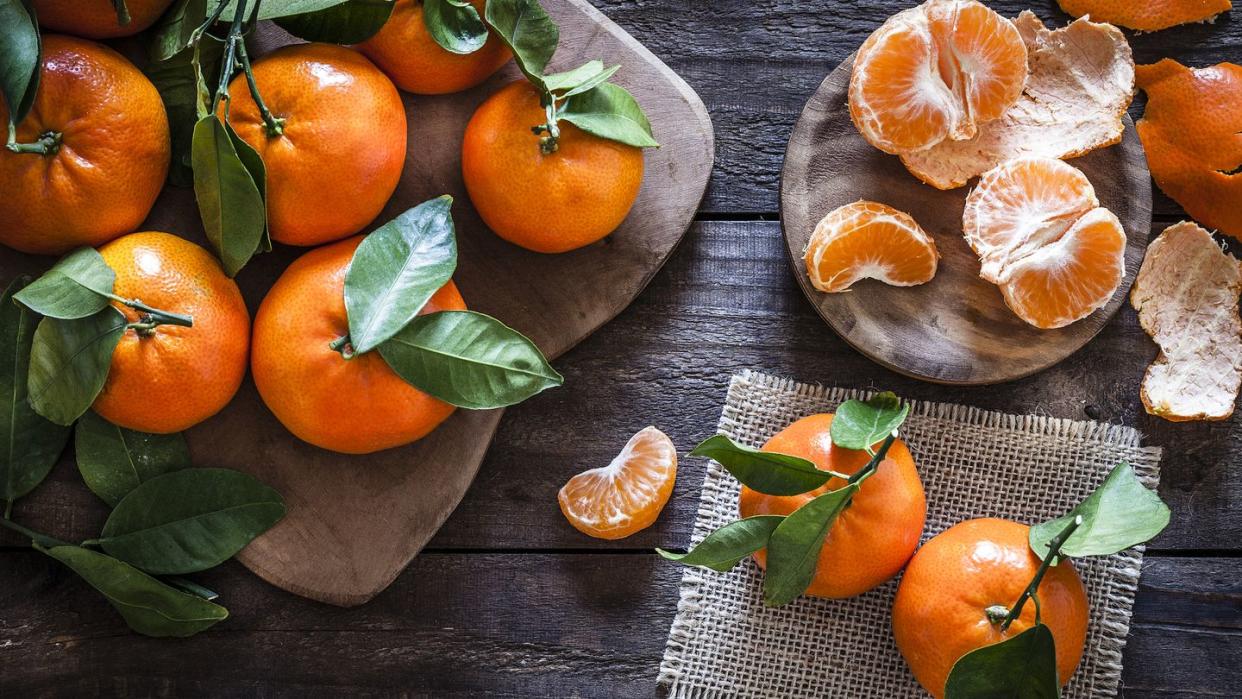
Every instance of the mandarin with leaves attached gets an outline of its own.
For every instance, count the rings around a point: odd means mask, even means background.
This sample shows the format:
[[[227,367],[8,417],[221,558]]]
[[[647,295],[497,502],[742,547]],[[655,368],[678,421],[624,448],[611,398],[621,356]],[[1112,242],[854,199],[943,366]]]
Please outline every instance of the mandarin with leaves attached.
[[[817,597],[840,598],[855,596],[873,588],[896,575],[914,552],[922,532],[926,513],[926,498],[912,456],[903,441],[895,440],[874,474],[863,482],[847,508],[837,517],[822,546],[814,578],[804,594]],[[763,450],[796,456],[810,460],[820,469],[851,476],[867,465],[872,457],[865,451],[846,449],[834,444],[830,434],[833,414],[819,414],[802,418],[775,435],[764,445]],[[768,495],[742,486],[738,509],[743,518],[759,515],[788,515],[816,497],[847,485],[843,479],[834,477],[817,489],[793,496]],[[755,558],[760,567],[766,567],[766,551],[758,551]]]
[[[898,647],[919,683],[938,699],[944,695],[946,682],[955,662],[971,651],[1016,636],[1035,624],[1036,604],[1026,604],[1007,630],[1000,631],[1000,622],[1034,578],[1041,562],[1029,546],[1029,526],[1002,519],[975,519],[959,523],[931,539],[914,555],[905,571],[893,605],[893,632]],[[1037,588],[1041,623],[1049,628],[1055,641],[1058,677],[1062,685],[1072,675],[1081,660],[1087,632],[1088,606],[1085,589],[1071,562],[1064,560],[1049,568]]]
[[[541,253],[561,253],[588,245],[612,233],[627,216],[639,192],[645,160],[641,148],[594,135],[562,120],[555,150],[547,153],[531,128],[548,122],[538,91],[527,81],[517,81],[501,89],[478,108],[467,125],[462,148],[462,172],[471,201],[487,225],[500,237],[522,247]]]
[[[352,454],[368,453],[407,444],[426,436],[453,413],[454,407],[413,387],[391,369],[377,350],[355,355],[347,341],[349,327],[344,296],[345,278],[355,251],[364,238],[356,237],[307,252],[292,263],[272,287],[256,313],[251,364],[255,383],[265,404],[285,427],[300,439],[325,449]],[[448,310],[464,310],[467,306],[452,281],[437,290],[418,315]]]
[[[95,39],[106,39],[133,35],[152,26],[174,0],[125,0],[125,9],[129,17],[128,23],[121,23],[117,5],[114,0],[33,0],[33,6],[40,25],[45,29]]]
[[[163,433],[180,432],[214,415],[232,399],[244,377],[250,338],[250,317],[237,285],[225,275],[218,261],[206,249],[167,232],[144,232],[127,235],[100,248],[99,253],[116,274],[113,293],[125,299],[135,299],[160,310],[192,317],[192,327],[161,323],[150,328],[129,327],[114,350],[106,383],[92,406],[99,415],[115,425],[144,432]],[[144,324],[143,312],[113,301],[131,324]]]
[[[0,179],[4,189],[0,201],[0,242],[23,252],[58,255],[79,246],[95,246],[134,230],[144,221],[162,188],[171,156],[168,120],[158,91],[137,68],[114,50],[87,40],[49,34],[43,38],[43,60],[38,89],[30,113],[16,126],[16,146],[0,150]],[[0,99],[0,123],[8,120],[8,109]]]
[[[455,53],[444,48],[433,38],[426,25],[424,3],[418,0],[397,0],[390,17],[377,34],[358,45],[357,49],[369,58],[403,90],[417,94],[448,94],[471,88],[487,79],[511,58],[511,53],[498,38],[490,34],[482,47],[470,53]],[[471,0],[471,4],[482,18],[485,10],[485,0]]]

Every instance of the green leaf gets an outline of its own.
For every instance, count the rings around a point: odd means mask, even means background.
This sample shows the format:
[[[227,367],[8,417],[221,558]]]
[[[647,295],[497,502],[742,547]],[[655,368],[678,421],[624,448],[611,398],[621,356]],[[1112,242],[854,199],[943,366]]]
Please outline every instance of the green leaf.
[[[221,123],[213,114],[200,118],[193,130],[192,161],[194,189],[207,237],[219,257],[228,276],[235,276],[258,250],[264,239],[266,227],[266,214],[262,191],[239,155],[234,140],[236,136],[231,127]]]
[[[330,8],[350,0],[262,0],[258,9],[258,19],[274,19],[316,12]],[[221,15],[221,21],[227,21],[232,20],[237,6],[237,0],[228,0],[227,4]],[[248,0],[246,15],[251,15],[255,7],[254,0]],[[217,3],[213,0],[208,9],[208,14],[215,9]]]
[[[85,318],[70,320],[43,318],[36,329],[31,350],[28,381],[29,399],[36,412],[57,424],[68,426],[89,409],[106,381],[114,349],[125,331],[127,320],[119,310],[109,305],[99,312]]]
[[[163,15],[153,30],[148,48],[149,61],[153,63],[166,61],[190,48],[194,32],[202,24],[209,14],[209,0],[179,0]]]
[[[450,280],[457,264],[457,250],[454,225],[450,213],[453,197],[444,195],[415,206],[370,233],[357,248],[346,274],[344,293],[351,343],[358,354],[369,351],[395,335],[413,319],[434,293]]]
[[[803,593],[813,580],[820,553],[827,534],[858,488],[858,484],[852,484],[821,495],[807,502],[785,518],[772,533],[767,545],[767,568],[763,584],[765,605],[780,606],[791,602]]]
[[[374,36],[390,17],[395,3],[391,0],[348,0],[330,7],[312,12],[287,16],[276,19],[276,23],[291,34],[308,41],[326,42],[346,45],[360,43]],[[429,2],[424,4],[424,13],[428,12]]]
[[[194,595],[185,593],[163,583],[125,563],[100,553],[74,546],[59,546],[38,549],[69,567],[89,584],[104,595],[121,614],[130,628],[140,634],[155,637],[188,637],[207,629],[228,616],[225,608]]]
[[[1060,683],[1057,673],[1054,636],[1046,625],[1037,624],[1022,633],[995,644],[982,647],[964,655],[952,667],[945,688],[945,699],[992,699],[999,697],[1018,699],[1055,699],[1060,696]]]
[[[693,549],[683,555],[656,548],[657,553],[666,559],[686,565],[702,567],[721,572],[729,571],[742,559],[765,547],[772,533],[785,517],[778,515],[759,515],[732,522],[712,532]]]
[[[620,64],[606,68],[600,60],[593,60],[572,70],[543,77],[544,84],[547,89],[558,94],[559,98],[564,99],[590,90],[605,82],[620,69]]]
[[[36,25],[34,14],[28,3],[21,0],[0,0],[0,49],[0,96],[8,107],[10,129],[22,121],[30,111],[38,87],[41,64],[41,38]]]
[[[90,247],[82,247],[69,253],[63,257],[49,270],[14,296],[14,300],[43,316],[66,320],[82,318],[96,314],[109,304],[108,295],[112,293],[115,281],[115,273],[106,263],[98,251]]]
[[[258,190],[260,197],[264,203],[264,226],[256,252],[269,252],[273,249],[266,217],[266,168],[259,153],[236,133],[232,126],[228,125],[226,129],[233,146],[237,153],[239,159],[250,175]]]
[[[556,50],[559,39],[559,29],[537,0],[488,0],[485,7],[485,20],[512,52],[517,65],[524,75],[537,86],[542,87],[542,74]]]
[[[470,54],[482,48],[488,37],[488,31],[477,11],[467,0],[423,0],[423,21],[428,31],[437,44],[447,51],[458,54]]]
[[[1103,483],[1080,504],[1064,516],[1033,526],[1029,533],[1030,546],[1041,559],[1047,555],[1049,542],[1077,516],[1082,516],[1083,522],[1062,545],[1059,555],[1073,557],[1110,555],[1150,540],[1160,533],[1170,521],[1170,511],[1155,492],[1145,487],[1131,467],[1123,463],[1114,468]]]
[[[650,124],[638,103],[628,91],[615,84],[604,82],[587,91],[569,98],[558,115],[559,119],[572,123],[587,132],[603,138],[638,147],[658,147],[659,143],[654,139]]]
[[[553,369],[541,352],[529,339],[490,316],[470,311],[444,311],[419,316],[394,337],[380,346],[379,351],[390,367],[409,384],[433,396],[456,406],[471,409],[489,409],[516,404],[546,389],[562,385],[563,377]]]
[[[752,489],[765,494],[784,496],[801,494],[823,486],[832,476],[827,472],[819,470],[812,461],[796,456],[757,450],[734,442],[725,435],[714,435],[701,443],[690,452],[690,456],[703,456],[717,461],[741,483]]]
[[[27,384],[31,347],[38,317],[27,309],[12,302],[13,294],[30,281],[28,277],[19,277],[8,286],[0,300],[0,360],[7,370],[0,374],[0,413],[0,449],[4,455],[0,462],[0,499],[10,505],[18,498],[30,492],[42,482],[58,459],[68,439],[69,430],[47,420],[35,412],[27,400]]]
[[[830,427],[831,440],[835,445],[843,448],[857,450],[871,450],[875,444],[881,441],[896,430],[906,419],[911,408],[907,402],[903,404],[897,396],[890,391],[874,395],[866,401],[852,400],[845,401],[838,407]]]
[[[285,515],[285,504],[277,492],[247,474],[226,469],[205,468],[174,471],[156,476],[140,484],[119,502],[106,522],[98,543],[107,553],[152,574],[184,574],[209,569],[229,559]]]
[[[188,48],[166,59],[148,62],[144,70],[161,95],[169,120],[172,150],[170,181],[177,186],[189,186],[193,185],[192,154],[193,136],[199,113],[199,100],[206,101],[210,97],[200,94],[198,69],[203,71],[203,85],[216,82],[223,55],[223,43],[204,35],[199,42],[199,68],[194,65],[194,49]]]
[[[191,465],[188,447],[181,433],[161,435],[138,432],[113,425],[92,411],[88,411],[79,420],[75,428],[75,451],[78,468],[89,489],[112,507],[140,484],[164,473],[187,468]]]

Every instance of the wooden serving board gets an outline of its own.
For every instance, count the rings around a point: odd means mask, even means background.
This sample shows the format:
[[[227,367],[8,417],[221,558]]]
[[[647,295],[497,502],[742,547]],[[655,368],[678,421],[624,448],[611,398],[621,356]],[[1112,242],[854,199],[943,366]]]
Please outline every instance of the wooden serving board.
[[[600,243],[559,256],[533,253],[504,242],[487,229],[470,204],[460,175],[460,149],[464,128],[475,108],[499,87],[520,77],[512,62],[482,86],[458,94],[435,97],[403,95],[409,119],[409,148],[402,178],[394,196],[373,226],[387,221],[413,205],[447,192],[452,195],[460,258],[455,280],[470,308],[489,313],[532,338],[550,359],[565,352],[622,311],[660,268],[686,233],[705,190],[715,155],[711,120],[696,93],[660,60],[584,0],[542,0],[561,29],[560,49],[550,67],[562,71],[594,58],[623,67],[614,79],[632,92],[649,117],[661,148],[646,150],[645,177],[635,206],[619,230]],[[282,493],[289,507],[285,519],[239,554],[240,561],[268,582],[302,596],[341,606],[361,605],[386,588],[416,555],[454,509],[473,480],[503,412],[459,410],[431,435],[415,444],[370,455],[352,456],[322,450],[295,439],[264,406],[248,376],[236,398],[219,414],[186,433],[196,466],[232,467],[253,474]],[[169,231],[205,243],[192,191],[167,187],[143,228]],[[279,246],[273,253],[257,256],[237,277],[252,315],[272,283],[304,249]],[[52,260],[5,251],[0,252],[0,270],[5,280],[48,267]],[[267,50],[293,39],[266,25],[258,42]],[[572,380],[559,390],[575,390]]]
[[[979,261],[962,236],[961,217],[969,186],[945,192],[924,184],[908,172],[897,157],[883,153],[866,142],[852,125],[847,106],[847,91],[853,59],[851,55],[825,79],[807,103],[790,137],[781,178],[781,218],[791,266],[802,290],[823,319],[849,344],[880,365],[919,379],[948,384],[992,384],[1025,377],[1060,362],[1093,338],[1123,304],[1142,259],[1151,228],[1151,187],[1144,153],[1129,116],[1122,142],[1070,161],[1088,176],[1102,205],[1113,211],[1122,222],[1127,238],[1125,279],[1108,303],[1088,317],[1058,330],[1039,330],[1025,323],[1006,306],[998,288],[978,277]],[[860,199],[879,201],[909,213],[934,239],[942,257],[934,280],[919,286],[901,288],[866,279],[844,293],[826,294],[813,289],[802,257],[817,222],[832,209]]]

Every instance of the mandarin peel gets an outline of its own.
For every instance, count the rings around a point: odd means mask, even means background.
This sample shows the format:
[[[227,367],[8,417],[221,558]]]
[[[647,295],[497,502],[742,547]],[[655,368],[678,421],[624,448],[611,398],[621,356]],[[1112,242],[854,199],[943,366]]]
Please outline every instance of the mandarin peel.
[[[1205,22],[1213,22],[1218,15],[1231,9],[1232,0],[1058,0],[1061,10],[1075,17],[1089,15],[1095,20],[1112,24],[1143,32],[1157,31],[1183,24]]]

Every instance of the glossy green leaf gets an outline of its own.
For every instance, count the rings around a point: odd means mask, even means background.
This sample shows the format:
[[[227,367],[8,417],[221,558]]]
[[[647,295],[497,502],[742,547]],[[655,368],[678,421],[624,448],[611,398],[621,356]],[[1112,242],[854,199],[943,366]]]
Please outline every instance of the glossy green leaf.
[[[109,505],[115,507],[122,498],[142,483],[167,472],[188,468],[191,464],[188,447],[181,433],[161,435],[133,431],[113,425],[93,411],[87,411],[77,422],[74,435],[76,457],[78,468],[88,488]]]
[[[28,381],[29,399],[36,412],[57,424],[68,426],[89,409],[106,381],[114,349],[125,331],[126,317],[110,304],[99,312],[85,318],[70,320],[43,318],[36,329],[31,350]]]
[[[269,252],[273,249],[266,217],[266,167],[259,153],[238,135],[231,125],[227,125],[226,130],[239,159],[250,175],[258,190],[260,197],[264,203],[264,226],[256,252]]]
[[[266,224],[265,204],[262,192],[239,155],[234,143],[235,133],[212,114],[198,120],[193,132],[192,157],[193,181],[198,206],[207,237],[221,261],[225,271],[230,277],[235,276],[259,249],[264,239]]]
[[[542,86],[542,74],[556,50],[559,39],[559,29],[537,0],[488,0],[485,9],[485,20],[512,52],[517,66],[527,78],[538,86]]]
[[[199,101],[205,102],[210,97],[201,93],[198,70],[203,71],[202,87],[217,80],[223,55],[223,44],[212,37],[203,36],[198,43],[199,63],[197,69],[194,63],[195,49],[188,48],[165,59],[147,62],[144,71],[161,95],[169,119],[172,153],[169,180],[177,186],[193,186],[192,155],[193,136],[199,113]]]
[[[717,461],[740,482],[753,490],[770,495],[787,496],[808,492],[822,486],[832,477],[829,473],[819,470],[812,461],[797,456],[757,450],[734,442],[725,435],[714,435],[701,443],[690,452],[690,456],[703,456]]]
[[[854,450],[868,450],[894,432],[907,419],[910,409],[909,403],[902,403],[896,395],[890,392],[884,392],[875,395],[865,401],[847,400],[838,407],[830,427],[831,439],[836,446]]]
[[[544,78],[544,85],[548,90],[557,94],[558,98],[563,99],[586,92],[605,82],[620,69],[620,65],[616,65],[606,68],[600,60],[593,60],[573,70],[546,76]]]
[[[447,51],[458,54],[470,54],[482,48],[488,37],[487,28],[477,11],[468,0],[423,0],[423,21],[429,33],[436,42]]]
[[[765,605],[780,606],[791,602],[803,593],[813,580],[822,546],[827,535],[837,517],[846,507],[859,486],[852,484],[819,496],[807,502],[785,518],[772,533],[767,545],[767,567],[763,584]]]
[[[20,123],[28,114],[37,91],[41,66],[41,40],[29,2],[21,0],[0,0],[0,83],[0,96],[8,107],[10,129]]]
[[[374,36],[389,18],[394,8],[394,0],[348,0],[327,8],[312,12],[286,16],[276,19],[276,23],[291,34],[308,41],[326,42],[346,45],[360,43]],[[428,11],[430,3],[424,2],[424,16]]]
[[[324,10],[349,1],[350,0],[261,0],[258,9],[258,19],[274,19],[316,12]],[[228,0],[227,4],[220,17],[221,21],[227,21],[233,18],[238,2],[234,0]],[[255,0],[248,0],[246,14],[250,15],[255,9]],[[215,10],[216,4],[213,0],[208,8],[209,12]]]
[[[218,468],[176,470],[156,476],[138,485],[118,503],[106,522],[98,543],[108,554],[152,574],[184,574],[209,569],[229,559],[284,516],[285,508],[282,498],[276,491],[244,473]]]
[[[213,9],[215,4],[209,0],[177,0],[163,15],[152,31],[148,51],[149,61],[153,63],[166,61],[190,48],[194,32],[204,21],[209,14],[209,2]]]
[[[473,311],[444,311],[418,317],[393,338],[380,346],[380,353],[391,368],[408,383],[439,399],[459,407],[474,409],[489,409],[516,404],[542,391],[563,384],[563,377],[553,369],[541,352],[529,339],[494,318]]]
[[[344,293],[351,342],[357,353],[367,352],[394,336],[413,319],[435,292],[450,280],[457,264],[457,249],[454,226],[451,216],[452,197],[444,195],[415,206],[370,233],[357,248],[346,274]]]
[[[732,522],[710,533],[695,547],[683,555],[656,548],[657,553],[666,559],[686,565],[702,567],[721,572],[728,571],[744,558],[765,547],[772,533],[785,517],[778,515],[759,515]]]
[[[104,595],[121,614],[130,628],[140,634],[156,637],[188,637],[207,629],[229,616],[225,608],[195,595],[177,590],[123,562],[103,554],[75,546],[58,546],[39,550],[69,567],[89,584]]]
[[[12,302],[13,294],[31,280],[27,277],[20,277],[11,283],[0,298],[0,360],[6,370],[0,374],[0,485],[0,499],[8,507],[18,498],[28,493],[42,482],[58,459],[68,439],[69,429],[53,423],[34,412],[27,398],[30,353],[38,317],[27,309]]]
[[[1029,533],[1030,546],[1042,559],[1047,555],[1049,542],[1077,516],[1082,516],[1083,522],[1061,546],[1061,555],[1072,557],[1109,555],[1149,541],[1161,532],[1170,521],[1170,510],[1155,492],[1145,487],[1131,467],[1123,463],[1114,468],[1104,482],[1081,503],[1064,516],[1033,526]]]
[[[599,137],[638,147],[656,147],[660,144],[654,139],[649,121],[632,95],[625,89],[612,83],[604,82],[587,91],[569,98],[559,114],[559,118]]]
[[[108,295],[112,293],[115,281],[115,273],[106,263],[98,251],[88,246],[75,250],[62,257],[53,267],[13,297],[16,301],[43,316],[67,320],[81,318],[96,314],[109,304]]]
[[[1022,633],[995,644],[976,649],[960,658],[951,669],[945,688],[945,699],[993,699],[1000,697],[1015,699],[1055,699],[1060,696],[1060,684],[1057,674],[1054,636],[1046,625],[1037,624]]]

